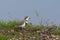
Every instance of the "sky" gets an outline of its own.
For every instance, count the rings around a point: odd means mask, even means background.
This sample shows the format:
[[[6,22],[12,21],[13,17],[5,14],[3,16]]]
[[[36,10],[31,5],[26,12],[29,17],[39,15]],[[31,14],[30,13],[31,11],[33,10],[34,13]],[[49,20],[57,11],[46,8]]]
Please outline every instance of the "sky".
[[[25,17],[23,16],[29,16],[31,18],[30,21],[31,22],[34,24],[39,24],[39,21],[36,15],[36,9],[38,13],[40,18],[42,18],[43,22],[48,21],[48,24],[52,24],[53,21],[55,23],[53,24],[60,25],[60,0],[0,0],[0,20],[5,20],[3,21],[12,20],[18,19],[21,20]]]

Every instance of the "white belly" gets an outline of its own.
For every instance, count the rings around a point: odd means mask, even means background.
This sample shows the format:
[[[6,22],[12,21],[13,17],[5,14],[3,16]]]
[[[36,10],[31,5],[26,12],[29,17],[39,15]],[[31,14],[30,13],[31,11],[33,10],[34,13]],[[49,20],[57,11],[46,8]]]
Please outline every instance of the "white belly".
[[[25,25],[25,23],[20,26],[22,27],[26,26]]]

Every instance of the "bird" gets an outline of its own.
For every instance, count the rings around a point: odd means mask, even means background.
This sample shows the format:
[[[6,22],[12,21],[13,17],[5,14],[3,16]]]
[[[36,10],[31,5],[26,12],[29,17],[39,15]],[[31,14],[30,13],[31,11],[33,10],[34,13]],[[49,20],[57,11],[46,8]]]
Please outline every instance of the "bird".
[[[28,22],[28,20],[31,18],[29,16],[25,16],[23,20],[17,23],[19,24],[16,24],[20,27],[24,28],[25,26]]]

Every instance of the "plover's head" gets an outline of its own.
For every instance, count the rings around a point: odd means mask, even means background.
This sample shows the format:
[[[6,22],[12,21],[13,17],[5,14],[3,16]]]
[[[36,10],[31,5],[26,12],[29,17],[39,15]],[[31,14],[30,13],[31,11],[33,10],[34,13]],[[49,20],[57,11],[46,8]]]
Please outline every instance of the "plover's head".
[[[27,20],[31,19],[27,16],[25,16],[24,19],[25,21],[29,21]]]

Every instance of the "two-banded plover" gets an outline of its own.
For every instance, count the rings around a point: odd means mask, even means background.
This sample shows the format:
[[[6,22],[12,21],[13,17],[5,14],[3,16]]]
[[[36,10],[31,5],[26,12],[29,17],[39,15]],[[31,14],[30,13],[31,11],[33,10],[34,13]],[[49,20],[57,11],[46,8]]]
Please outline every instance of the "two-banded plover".
[[[30,19],[27,15],[26,17],[25,15],[24,20],[22,20],[22,21],[18,23],[18,26],[23,28],[28,22],[29,18]]]

